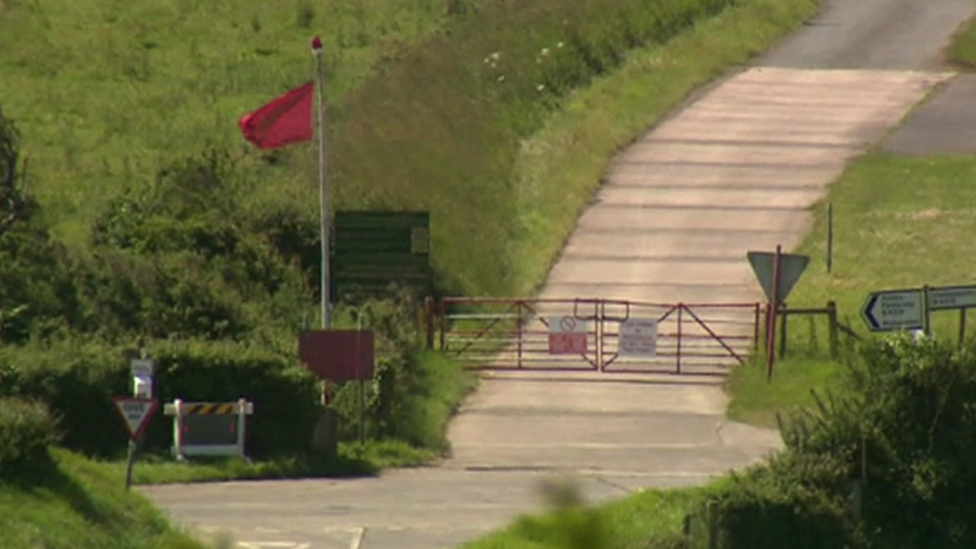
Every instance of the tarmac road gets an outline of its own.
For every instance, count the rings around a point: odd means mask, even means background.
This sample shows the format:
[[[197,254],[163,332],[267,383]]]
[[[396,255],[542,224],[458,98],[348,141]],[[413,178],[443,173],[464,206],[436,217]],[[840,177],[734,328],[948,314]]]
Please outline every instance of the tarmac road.
[[[851,159],[876,142],[931,90],[950,75],[939,71],[941,50],[956,27],[976,9],[975,0],[835,0],[827,3],[822,15],[747,68],[703,90],[696,98],[614,159],[594,205],[584,213],[544,291],[548,297],[602,296],[637,300],[722,301],[760,298],[745,259],[746,250],[798,244],[809,224],[806,211]],[[777,434],[724,421],[725,397],[718,385],[673,378],[593,378],[548,375],[491,377],[458,415],[450,430],[455,456],[436,467],[388,472],[376,479],[236,483],[139,488],[179,522],[202,532],[231,531],[243,548],[427,549],[452,546],[506,524],[518,514],[541,509],[536,483],[552,474],[574,474],[592,502],[617,497],[647,486],[672,486],[695,483],[753,461],[778,446]]]

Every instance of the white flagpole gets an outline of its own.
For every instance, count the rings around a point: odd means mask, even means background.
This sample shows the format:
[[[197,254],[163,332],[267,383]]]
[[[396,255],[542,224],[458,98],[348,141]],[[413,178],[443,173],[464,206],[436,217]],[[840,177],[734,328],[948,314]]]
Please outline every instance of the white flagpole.
[[[329,254],[329,229],[330,221],[328,203],[328,185],[327,124],[324,84],[324,75],[322,55],[322,44],[318,36],[312,40],[312,50],[316,60],[316,78],[318,114],[318,135],[320,159],[320,227],[321,249],[321,272],[320,285],[322,325],[322,329],[329,329],[331,325],[329,274],[330,261]]]

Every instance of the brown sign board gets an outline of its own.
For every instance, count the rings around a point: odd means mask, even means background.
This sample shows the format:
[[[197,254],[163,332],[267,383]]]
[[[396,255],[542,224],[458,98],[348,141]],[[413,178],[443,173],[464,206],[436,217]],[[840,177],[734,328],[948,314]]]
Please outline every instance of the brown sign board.
[[[323,380],[338,382],[352,380],[363,380],[372,378],[374,373],[374,333],[370,330],[313,330],[302,332],[299,337],[299,356],[301,361],[313,373]]]

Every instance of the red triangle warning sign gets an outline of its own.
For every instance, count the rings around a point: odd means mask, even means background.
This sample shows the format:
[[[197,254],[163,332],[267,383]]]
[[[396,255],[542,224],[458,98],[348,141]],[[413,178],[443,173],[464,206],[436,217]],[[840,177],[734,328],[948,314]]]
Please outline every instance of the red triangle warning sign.
[[[143,399],[131,397],[112,397],[116,407],[125,424],[131,440],[136,441],[145,429],[159,405],[158,401],[154,399]]]

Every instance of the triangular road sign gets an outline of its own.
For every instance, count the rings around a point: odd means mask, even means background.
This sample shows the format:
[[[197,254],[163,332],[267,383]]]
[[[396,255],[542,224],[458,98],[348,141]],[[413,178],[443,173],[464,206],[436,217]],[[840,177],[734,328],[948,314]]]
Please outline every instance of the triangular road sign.
[[[145,399],[130,397],[112,397],[115,405],[128,431],[131,440],[136,441],[141,435],[147,426],[150,419],[157,409],[159,405],[159,401],[152,399]]]
[[[780,254],[780,274],[778,286],[776,303],[783,303],[807,266],[810,260],[809,256],[793,254]],[[773,301],[772,289],[773,285],[773,272],[775,253],[750,251],[746,255],[769,301]]]

